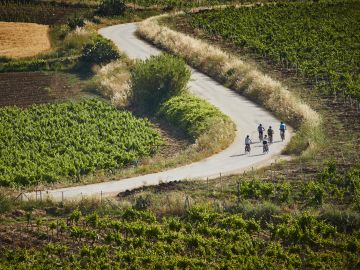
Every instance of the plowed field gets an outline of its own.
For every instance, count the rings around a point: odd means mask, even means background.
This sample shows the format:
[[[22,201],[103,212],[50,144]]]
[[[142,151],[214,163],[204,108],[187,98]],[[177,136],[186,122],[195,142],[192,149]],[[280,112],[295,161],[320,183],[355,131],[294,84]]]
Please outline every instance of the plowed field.
[[[80,94],[80,85],[77,83],[69,83],[65,75],[61,74],[48,74],[40,72],[13,72],[11,73],[0,73],[0,106],[15,105],[22,107],[26,107],[35,104],[45,103],[54,101],[58,99],[62,99],[73,96],[76,96]]]

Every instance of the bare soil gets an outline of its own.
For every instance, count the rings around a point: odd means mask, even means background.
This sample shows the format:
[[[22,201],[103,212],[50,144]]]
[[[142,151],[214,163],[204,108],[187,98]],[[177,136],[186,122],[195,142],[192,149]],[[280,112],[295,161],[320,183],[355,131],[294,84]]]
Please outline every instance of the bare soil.
[[[15,105],[21,107],[27,107],[36,104],[46,103],[84,95],[81,91],[82,86],[82,82],[69,82],[69,78],[68,75],[58,73],[30,72],[12,72],[8,73],[0,73],[0,106],[10,106]]]

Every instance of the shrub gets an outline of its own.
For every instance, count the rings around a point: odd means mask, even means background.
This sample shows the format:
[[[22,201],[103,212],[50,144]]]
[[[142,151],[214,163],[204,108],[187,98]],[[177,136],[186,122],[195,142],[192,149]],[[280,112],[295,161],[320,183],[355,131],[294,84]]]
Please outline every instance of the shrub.
[[[78,27],[83,27],[85,24],[84,18],[76,16],[69,18],[67,22],[67,24],[69,27],[69,28],[73,30],[74,29]]]
[[[210,104],[206,101],[194,96],[188,95],[181,95],[172,98],[162,104],[159,111],[159,115],[163,117],[168,121],[185,131],[188,135],[194,139],[199,137],[202,134],[210,129],[213,124],[223,122],[225,123],[230,121],[228,117],[222,113],[219,109]]]
[[[173,96],[183,93],[190,77],[191,73],[182,59],[165,54],[158,56],[154,56],[137,64],[131,74],[131,79],[133,94],[133,98],[135,103],[145,109],[153,112],[159,105],[161,103]]]
[[[100,15],[106,16],[119,15],[123,15],[126,9],[126,5],[124,0],[102,0],[102,1],[98,8],[97,13]]]
[[[113,60],[118,59],[120,56],[118,52],[110,40],[101,37],[97,37],[92,43],[87,44],[84,46],[82,55],[81,60],[86,63],[95,64],[106,64],[112,61]]]

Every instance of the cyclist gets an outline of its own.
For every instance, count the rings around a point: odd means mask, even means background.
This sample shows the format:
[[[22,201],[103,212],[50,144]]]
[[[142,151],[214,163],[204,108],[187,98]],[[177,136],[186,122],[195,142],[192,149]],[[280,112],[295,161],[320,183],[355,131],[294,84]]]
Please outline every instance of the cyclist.
[[[262,125],[263,124],[259,124],[258,129],[259,135],[259,137],[260,143],[263,139],[263,133],[265,130]]]
[[[280,135],[283,142],[285,139],[285,133],[286,127],[285,123],[281,122],[279,130],[280,130]]]
[[[270,125],[267,131],[268,136],[269,140],[270,145],[273,141],[273,137],[274,131]]]
[[[246,152],[250,153],[251,150],[250,145],[252,142],[248,134],[245,139],[245,154]]]
[[[268,138],[266,134],[263,140],[263,153],[267,153],[269,151],[268,142]]]

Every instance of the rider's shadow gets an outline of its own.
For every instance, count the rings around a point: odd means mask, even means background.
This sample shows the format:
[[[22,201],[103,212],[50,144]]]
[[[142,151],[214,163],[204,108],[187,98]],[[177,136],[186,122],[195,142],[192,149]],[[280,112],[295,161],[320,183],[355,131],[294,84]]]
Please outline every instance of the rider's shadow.
[[[258,146],[253,146],[253,148],[260,148],[261,147],[262,149],[263,145],[256,145]]]
[[[245,156],[245,154],[240,154],[236,155],[232,155],[229,157],[236,157]]]
[[[250,155],[250,157],[262,156],[266,154],[267,153],[260,153],[262,154]]]

